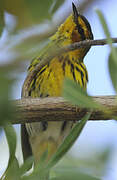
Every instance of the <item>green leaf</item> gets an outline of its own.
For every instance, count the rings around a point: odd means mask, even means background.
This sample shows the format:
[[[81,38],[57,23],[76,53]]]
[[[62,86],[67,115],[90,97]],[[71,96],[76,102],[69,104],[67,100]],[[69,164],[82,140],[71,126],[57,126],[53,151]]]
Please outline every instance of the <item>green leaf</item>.
[[[112,41],[109,29],[103,14],[102,13],[99,9],[96,9],[96,13],[97,13],[100,20],[102,26],[105,34],[107,38],[107,41],[110,46],[112,53],[113,60],[116,62],[117,53],[116,53],[115,49],[112,45]]]
[[[29,12],[31,12],[33,18],[38,18],[38,20],[39,22],[45,19],[47,19],[51,18],[51,13],[50,15],[49,10],[52,4],[53,0],[35,0],[35,2],[32,0],[25,0],[26,6],[28,6],[29,10]]]
[[[0,72],[0,85],[1,83],[0,90],[0,126],[2,126],[6,123],[11,119],[13,119],[14,115],[14,107],[9,100],[9,96],[11,95],[11,89],[13,81],[13,80],[10,79],[6,76],[8,76],[8,72]]]
[[[110,46],[112,45],[112,41],[110,37],[110,32],[107,24],[103,14],[99,9],[96,9],[96,13],[97,13],[100,20],[102,26],[105,34],[107,38],[108,42]]]
[[[42,179],[40,178],[38,172],[37,174],[33,174],[26,176],[22,177],[21,180],[47,180],[43,178]]]
[[[105,34],[106,35],[108,44],[110,45],[111,51],[108,63],[110,74],[113,85],[117,93],[117,48],[116,48],[112,45],[112,41],[108,26],[105,19],[103,14],[102,13],[98,8],[96,11],[98,15],[102,26]]]
[[[8,124],[4,125],[4,129],[7,141],[9,149],[9,157],[8,168],[10,166],[13,161],[15,157],[16,147],[16,133],[13,127],[9,122]]]
[[[65,0],[35,0],[35,4],[33,0],[25,0],[26,5],[31,13],[31,14],[33,18],[38,20],[39,23],[46,19],[50,19],[55,12],[61,5],[64,1]]]
[[[60,171],[59,172],[58,176],[54,178],[49,179],[52,180],[100,180],[98,178],[94,177],[91,176],[86,174],[87,173],[82,173],[77,170],[79,169],[73,170],[74,169],[71,170],[70,168],[66,168],[68,169],[64,171],[64,169]]]
[[[48,170],[46,168],[45,170],[47,155],[48,155],[48,151],[45,151],[42,155],[38,164],[36,164],[32,173],[27,177],[24,176],[22,180],[35,180],[42,179],[43,180],[45,177],[46,176],[50,175],[48,174]],[[27,168],[27,165],[23,165],[23,166]],[[29,165],[31,165],[30,163]]]
[[[4,25],[4,17],[3,12],[0,11],[0,37],[3,31]]]
[[[65,154],[72,146],[78,137],[79,137],[82,130],[85,125],[91,114],[92,113],[87,113],[85,117],[80,120],[82,121],[78,121],[74,127],[72,129],[69,134],[65,139],[64,141],[59,147],[57,151],[48,162],[46,166],[47,169],[49,169],[53,167]]]
[[[48,171],[44,169],[43,170],[42,172],[34,172],[27,176],[28,175],[24,176],[22,176],[24,177],[20,179],[22,180],[44,180],[49,179],[46,177],[50,177],[48,175]]]
[[[96,108],[102,108],[102,106],[101,106],[97,103],[89,96],[85,93],[87,92],[79,86],[80,85],[71,80],[66,78],[64,82],[63,95],[64,98],[69,101],[74,105],[76,105],[80,107],[87,108],[95,109]]]
[[[112,51],[110,54],[108,63],[109,69],[110,74],[113,85],[117,93],[117,55],[116,58],[116,63],[115,60],[113,58]],[[117,48],[115,48],[115,49],[117,53]]]
[[[39,172],[39,173],[43,173],[44,167],[46,165],[46,161],[48,156],[48,150],[44,152],[40,158],[39,163],[38,162],[34,169],[34,173]]]
[[[9,159],[7,168],[4,174],[5,175],[10,172],[9,170],[11,167],[15,158],[16,142],[16,135],[15,131],[13,127],[10,123],[9,121],[14,117],[14,107],[9,100],[9,98],[11,94],[11,89],[13,81],[13,80],[9,78],[8,74],[9,72],[4,71],[0,71],[0,85],[1,83],[0,92],[0,126],[2,126],[5,132],[6,137],[9,149]]]
[[[7,180],[7,179],[11,180],[10,179],[10,177],[9,177],[12,171],[14,165],[15,164],[13,163],[18,164],[17,160],[15,156],[16,148],[16,135],[15,131],[13,127],[10,123],[6,123],[8,124],[5,124],[3,128],[5,133],[8,145],[9,151],[9,159],[7,167],[2,177],[4,177],[5,175],[6,179]],[[16,168],[18,167],[17,165]],[[8,176],[9,178],[7,178]]]
[[[65,0],[34,0],[36,1],[30,0],[1,0],[0,3],[0,11],[1,13],[1,9],[4,13],[6,11],[11,14],[17,17],[17,21],[16,30],[32,26],[32,25],[39,24],[46,20],[51,19],[56,10],[58,10],[58,9]]]
[[[55,177],[59,178],[61,174],[63,177],[64,173],[66,175],[70,173],[71,175],[72,173],[74,178],[74,176],[79,177],[81,172],[82,173],[85,175],[89,172],[92,177],[92,178],[96,176],[97,177],[102,177],[104,176],[106,171],[107,171],[107,165],[109,162],[110,157],[112,154],[112,147],[108,146],[107,146],[100,152],[99,152],[92,156],[90,155],[86,158],[79,158],[75,156],[73,156],[69,154],[62,159],[58,165],[53,168],[52,169],[51,177]],[[88,176],[86,179],[87,180]],[[74,179],[73,177],[72,179]]]
[[[24,179],[22,180],[26,180],[30,179],[28,180],[34,179],[36,180],[37,178],[44,179],[47,174],[47,177],[49,173],[49,169],[53,167],[64,155],[71,147],[75,141],[79,136],[83,128],[86,123],[86,122],[89,118],[91,113],[88,113],[83,119],[76,124],[69,134],[65,139],[63,143],[60,146],[57,151],[52,157],[46,165],[45,162],[47,156],[47,152],[44,153],[41,158],[41,164],[39,164],[39,168],[37,164],[36,169],[34,169],[34,171],[30,176],[22,178]]]
[[[3,180],[20,180],[19,168],[19,164],[17,159],[15,158],[14,158],[7,171],[6,170],[5,179]]]
[[[34,158],[32,156],[28,158],[20,168],[19,171],[20,176],[24,175],[30,168],[31,170],[32,165],[34,161]]]

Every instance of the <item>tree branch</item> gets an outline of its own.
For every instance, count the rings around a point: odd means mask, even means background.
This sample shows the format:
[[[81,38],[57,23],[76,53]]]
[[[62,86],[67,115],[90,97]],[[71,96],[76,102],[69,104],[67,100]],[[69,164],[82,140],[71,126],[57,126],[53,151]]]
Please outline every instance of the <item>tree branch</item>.
[[[86,40],[78,42],[75,43],[64,47],[60,48],[56,50],[55,51],[55,47],[53,51],[49,52],[49,55],[41,61],[40,60],[39,64],[36,65],[34,70],[29,73],[25,80],[24,85],[23,83],[22,93],[22,97],[28,97],[28,90],[31,83],[33,79],[43,66],[45,66],[50,60],[56,56],[57,56],[62,53],[69,52],[67,51],[72,51],[83,47],[90,46],[105,45],[107,44],[107,39],[101,39],[97,40]],[[117,43],[117,38],[112,38],[112,42],[114,43]]]
[[[84,116],[87,111],[88,113],[88,109],[82,108],[77,108],[77,110],[76,111],[76,107],[70,104],[60,97],[54,97],[50,98],[23,98],[20,100],[16,100],[12,102],[16,105],[15,119],[13,120],[12,121],[13,124],[18,124],[35,122],[44,121],[74,121],[79,120]],[[117,97],[115,96],[101,96],[97,97],[93,97],[93,99],[97,102],[101,104],[106,108],[112,111],[112,114],[106,114],[102,111],[98,110],[93,111],[91,116],[90,120],[109,120],[113,118],[111,117],[117,116],[117,105],[115,100]]]

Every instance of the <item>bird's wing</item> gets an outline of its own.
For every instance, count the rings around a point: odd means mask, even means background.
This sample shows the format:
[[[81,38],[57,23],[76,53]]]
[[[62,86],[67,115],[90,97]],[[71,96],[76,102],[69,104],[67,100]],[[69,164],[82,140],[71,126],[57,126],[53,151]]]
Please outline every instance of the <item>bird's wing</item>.
[[[50,39],[46,45],[40,50],[39,54],[40,55],[32,59],[32,63],[31,61],[29,68],[28,69],[29,72],[33,70],[36,65],[42,60],[51,56],[52,52],[54,52],[59,48],[61,47],[61,42],[63,42],[63,37],[58,38],[57,36],[56,39],[51,39],[53,40]]]

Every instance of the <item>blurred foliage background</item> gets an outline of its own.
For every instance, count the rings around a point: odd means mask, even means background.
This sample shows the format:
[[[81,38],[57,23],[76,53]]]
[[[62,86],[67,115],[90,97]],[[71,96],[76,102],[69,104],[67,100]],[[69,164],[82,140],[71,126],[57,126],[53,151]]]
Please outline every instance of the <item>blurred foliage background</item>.
[[[15,157],[16,143],[19,149],[20,138],[16,139],[16,135],[14,130],[10,124],[10,119],[15,118],[13,115],[14,109],[13,105],[8,101],[14,97],[14,92],[17,94],[14,89],[17,85],[17,83],[22,76],[24,77],[24,73],[26,72],[27,64],[29,64],[31,59],[37,55],[42,47],[48,42],[48,37],[54,33],[57,29],[57,27],[61,24],[71,11],[71,1],[65,0],[12,0],[0,0],[0,62],[0,139],[3,135],[3,128],[6,135],[9,148],[9,160],[7,172],[8,179],[18,179],[20,175],[26,172],[27,168],[30,163],[30,158],[27,163],[18,168],[22,158],[18,154],[17,157],[20,162],[19,164]],[[51,179],[76,179],[83,180],[87,179],[93,180],[100,179],[104,177],[107,171],[108,163],[112,149],[110,147],[106,147],[101,153],[95,154],[95,159],[94,157],[86,158],[76,158],[75,155],[69,153],[52,169],[51,174]],[[96,5],[97,0],[82,0],[78,1],[74,1],[78,8],[81,13],[86,12],[95,4]],[[4,169],[3,167],[7,166],[8,157],[4,155],[5,162],[1,162],[0,163],[0,177],[2,174]],[[111,77],[114,76],[112,79],[116,87],[116,79],[112,72],[113,66],[116,73],[116,66],[112,62],[110,66]],[[0,144],[0,152],[4,149],[4,145]],[[29,178],[36,179],[37,177],[37,173],[36,175]],[[17,133],[20,130],[16,128]],[[21,90],[21,86],[17,88]],[[111,62],[112,58],[111,59],[109,62]]]
[[[58,0],[60,1],[54,0],[48,0],[44,1],[38,0],[33,1],[31,0],[13,0],[9,1],[7,0],[2,0],[1,12],[2,14],[3,22],[4,20],[4,11],[6,11],[11,14],[16,16],[18,20],[17,23],[16,29],[21,29],[25,27],[30,27],[30,26],[35,24],[39,24],[48,19],[48,20],[52,20],[51,19],[53,15],[64,2],[64,0]]]

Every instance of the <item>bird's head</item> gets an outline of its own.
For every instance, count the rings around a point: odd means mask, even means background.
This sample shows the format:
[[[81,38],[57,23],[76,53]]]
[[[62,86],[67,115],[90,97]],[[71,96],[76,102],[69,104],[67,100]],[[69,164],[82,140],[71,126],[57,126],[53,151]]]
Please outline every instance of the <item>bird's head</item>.
[[[85,40],[92,40],[93,38],[93,34],[91,28],[91,27],[88,21],[84,16],[79,13],[73,2],[72,5],[73,12],[65,21],[59,28],[57,32],[52,38],[53,40],[58,39],[61,46],[64,46],[69,45],[73,43],[78,42]],[[75,52],[77,55],[76,57],[80,58],[81,60],[82,61],[84,57],[90,48],[90,46],[82,48],[81,48],[77,50],[73,51],[73,56]]]

